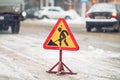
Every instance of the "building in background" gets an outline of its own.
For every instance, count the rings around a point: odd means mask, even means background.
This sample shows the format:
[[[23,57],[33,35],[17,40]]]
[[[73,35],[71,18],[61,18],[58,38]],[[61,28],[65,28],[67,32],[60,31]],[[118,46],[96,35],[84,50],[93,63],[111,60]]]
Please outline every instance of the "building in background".
[[[77,11],[75,12],[79,12],[77,13],[81,14],[81,3],[82,5],[81,0],[24,0],[25,2],[26,7],[25,5],[25,7],[26,9],[34,7],[40,8],[44,6],[59,6],[63,8],[64,10],[68,10],[73,9]],[[93,4],[97,3],[106,2],[106,3],[110,2],[114,2],[118,3],[119,2],[120,4],[120,0],[88,0],[88,2],[86,4],[86,12]]]
[[[60,6],[67,10],[70,9],[75,9],[76,7],[80,7],[81,2],[80,1],[82,0],[24,0],[26,5],[26,8],[35,7],[40,7],[38,8],[45,6]],[[120,2],[120,0],[88,0],[87,4],[92,5],[96,3],[107,2]]]

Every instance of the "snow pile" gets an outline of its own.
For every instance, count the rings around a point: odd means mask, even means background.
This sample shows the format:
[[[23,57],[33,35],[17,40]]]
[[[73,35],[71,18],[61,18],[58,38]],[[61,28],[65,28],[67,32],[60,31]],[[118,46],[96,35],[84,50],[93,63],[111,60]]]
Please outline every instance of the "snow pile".
[[[67,11],[75,17],[76,18],[72,19],[66,20],[69,25],[73,24],[76,25],[77,24],[78,25],[85,24],[85,19],[79,16],[76,12],[77,11],[71,10]],[[46,25],[46,24],[50,24],[50,26],[53,25],[55,25],[58,20],[59,19],[34,19],[30,20],[32,19],[28,19],[23,22],[25,22],[29,23],[27,22],[31,23],[29,24],[33,23],[33,20],[35,24]]]
[[[31,24],[31,27],[33,23],[39,25],[44,26],[48,26],[49,23],[49,26],[54,26],[57,22],[59,20],[53,19],[42,19],[40,20],[36,19],[30,20],[32,19],[28,19],[24,21],[24,23]],[[78,18],[70,20],[66,20],[67,23],[69,27],[78,27],[82,26],[82,28],[85,24],[85,19],[81,18],[83,17],[78,17]]]

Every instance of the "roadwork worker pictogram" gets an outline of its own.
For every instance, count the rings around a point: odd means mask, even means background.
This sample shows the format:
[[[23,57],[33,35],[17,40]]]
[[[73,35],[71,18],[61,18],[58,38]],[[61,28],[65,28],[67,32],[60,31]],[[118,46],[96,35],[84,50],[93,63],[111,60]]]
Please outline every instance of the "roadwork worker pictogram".
[[[70,29],[68,25],[67,24],[67,23],[64,18],[60,18],[60,20],[59,18],[57,22],[51,31],[43,45],[44,48],[47,49],[62,50],[78,50],[79,48],[79,47]]]
[[[59,39],[55,40],[56,41],[50,40],[51,41],[47,44],[49,45],[56,46],[58,46],[55,42],[59,41],[59,46],[62,46],[63,42],[66,46],[69,46],[68,42],[66,40],[67,36],[69,35],[67,31],[66,30],[62,30],[62,26],[58,28],[59,33],[60,31]]]

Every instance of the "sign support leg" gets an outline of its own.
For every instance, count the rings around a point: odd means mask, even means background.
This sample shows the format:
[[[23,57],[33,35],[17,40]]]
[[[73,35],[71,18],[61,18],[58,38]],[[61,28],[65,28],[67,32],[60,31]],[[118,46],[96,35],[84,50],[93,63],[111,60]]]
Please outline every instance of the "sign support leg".
[[[76,74],[78,73],[73,73],[62,61],[62,50],[60,50],[59,53],[59,62],[58,62],[48,71],[46,72],[50,73],[61,74]],[[57,71],[53,71],[54,68],[57,67],[58,65],[58,70]],[[65,70],[66,67],[67,73]]]

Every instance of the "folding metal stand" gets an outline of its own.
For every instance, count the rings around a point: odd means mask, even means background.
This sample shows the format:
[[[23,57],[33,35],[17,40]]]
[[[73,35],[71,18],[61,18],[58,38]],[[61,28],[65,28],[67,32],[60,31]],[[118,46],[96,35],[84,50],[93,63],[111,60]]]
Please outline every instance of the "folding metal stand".
[[[59,62],[52,67],[49,71],[46,72],[50,73],[61,74],[76,74],[78,73],[73,73],[62,61],[62,50],[60,50],[59,55]],[[54,68],[57,67],[58,65],[58,70],[57,71],[53,71]],[[68,71],[69,72],[65,72],[65,68],[64,70],[65,67]]]

